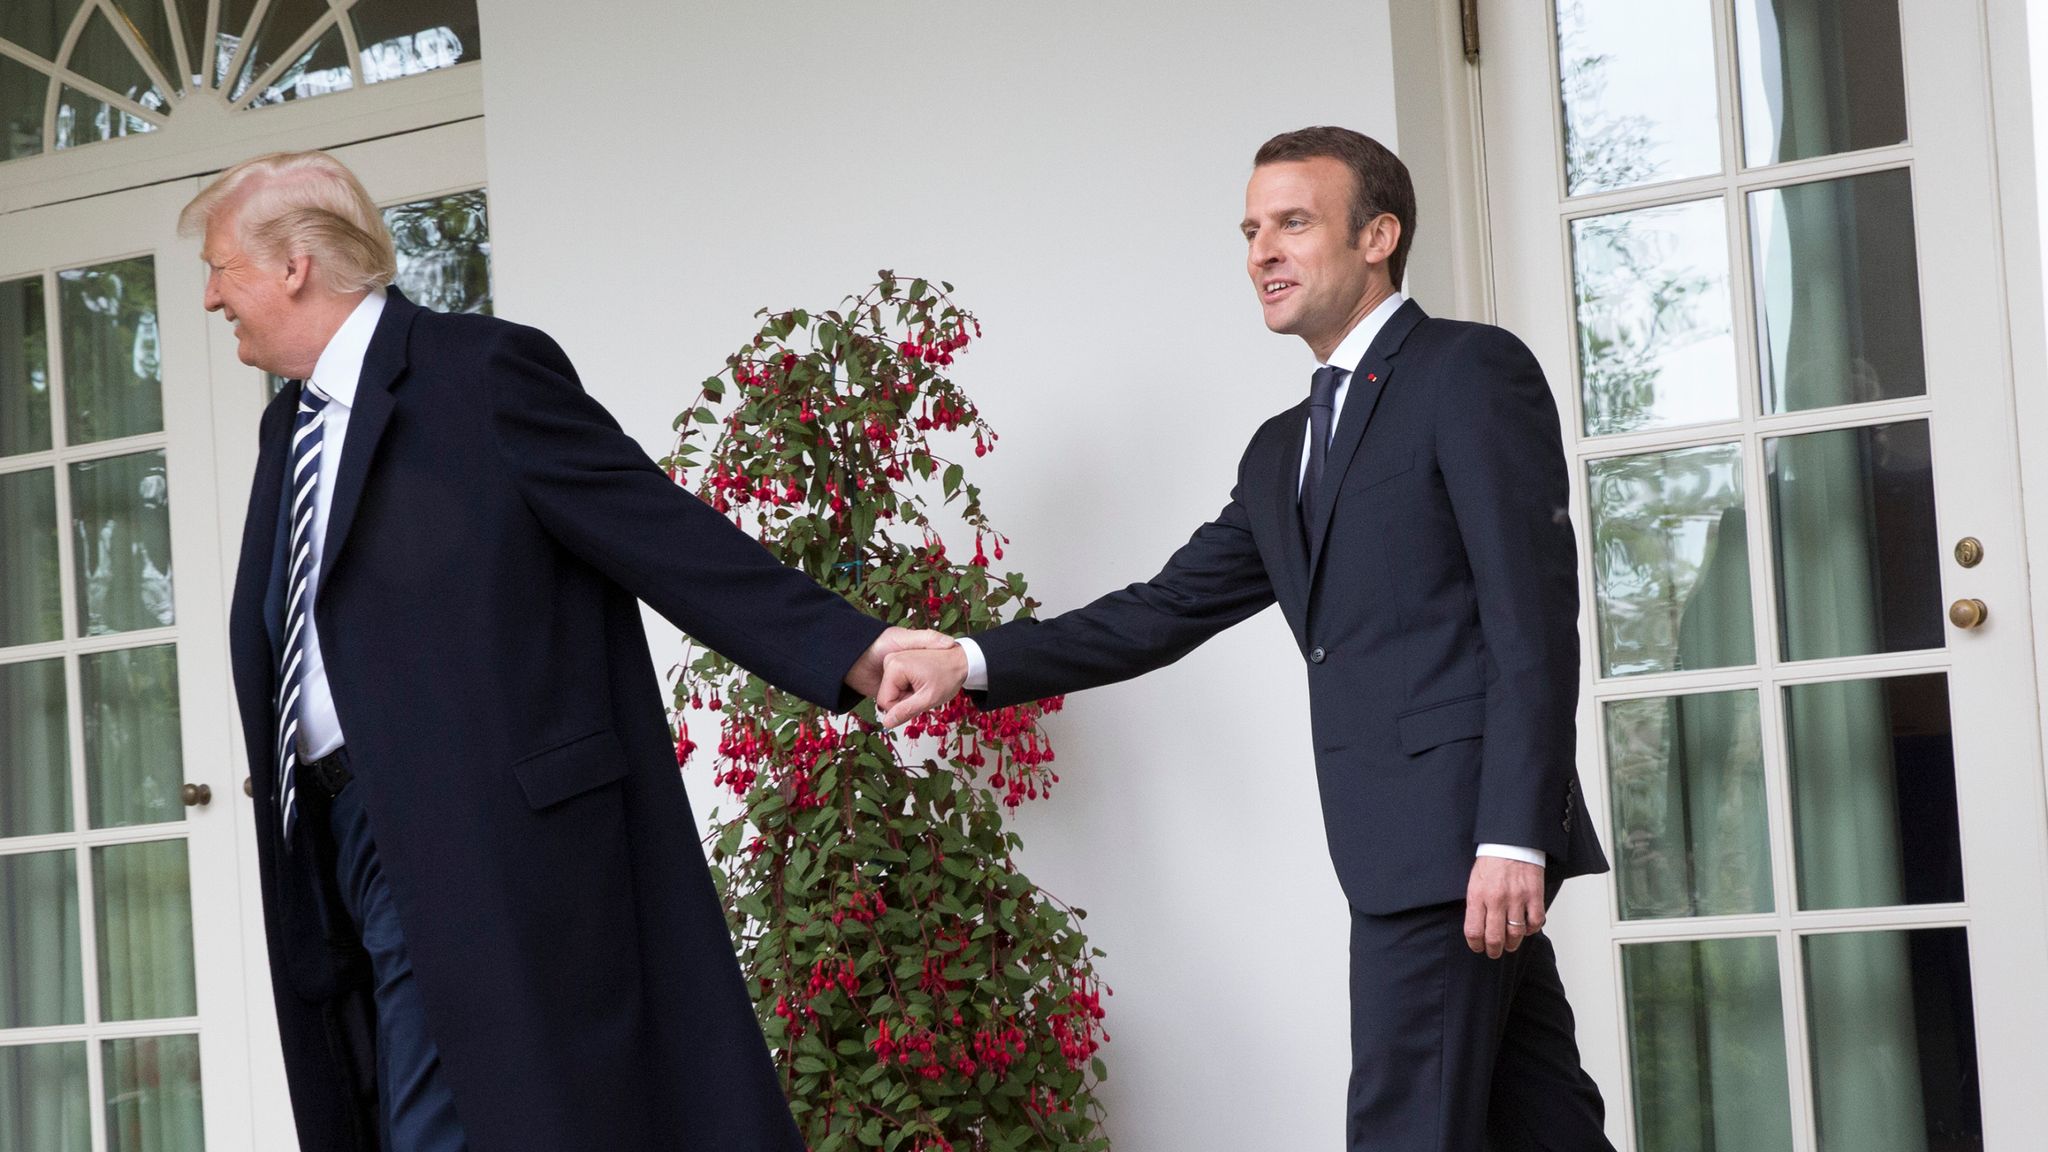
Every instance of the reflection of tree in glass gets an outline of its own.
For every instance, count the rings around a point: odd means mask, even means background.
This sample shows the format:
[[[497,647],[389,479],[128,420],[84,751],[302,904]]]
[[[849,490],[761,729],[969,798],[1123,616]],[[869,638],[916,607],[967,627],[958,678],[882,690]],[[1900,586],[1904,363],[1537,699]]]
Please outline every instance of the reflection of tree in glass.
[[[1676,670],[1689,664],[1680,656],[1679,625],[1705,566],[1720,549],[1745,550],[1746,542],[1739,534],[1725,540],[1722,522],[1727,509],[1742,507],[1739,448],[1731,444],[1614,458],[1591,465],[1589,493],[1594,529],[1593,555],[1605,671],[1611,675]],[[1727,638],[1735,648],[1752,643],[1747,636]]]
[[[1582,3],[1559,4],[1558,17],[1560,84],[1564,113],[1565,153],[1568,188],[1571,194],[1643,183],[1659,175],[1660,164],[1649,155],[1656,144],[1650,133],[1655,126],[1649,118],[1638,114],[1612,115],[1602,95],[1606,86],[1605,70],[1612,56],[1582,51],[1588,23]]]
[[[64,366],[72,442],[79,443],[161,430],[160,356],[153,260],[143,258],[59,272],[60,319],[64,348]]]
[[[479,189],[387,208],[384,215],[397,251],[397,286],[413,301],[435,311],[490,314],[489,235],[485,193]]]
[[[1582,389],[1587,430],[1595,435],[1640,429],[1657,415],[1662,359],[1672,346],[1691,337],[1719,335],[1727,330],[1716,319],[1702,316],[1697,306],[1716,280],[1674,258],[1675,233],[1657,226],[1660,221],[1687,210],[1685,205],[1609,214],[1574,223],[1574,265]]]

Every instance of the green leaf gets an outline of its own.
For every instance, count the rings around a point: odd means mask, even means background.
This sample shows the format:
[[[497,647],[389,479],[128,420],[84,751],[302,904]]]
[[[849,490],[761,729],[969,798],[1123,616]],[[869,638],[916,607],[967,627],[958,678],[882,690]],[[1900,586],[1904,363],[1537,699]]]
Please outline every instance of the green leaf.
[[[950,498],[957,493],[964,477],[964,469],[961,464],[955,463],[948,466],[944,475],[942,483],[946,496]]]

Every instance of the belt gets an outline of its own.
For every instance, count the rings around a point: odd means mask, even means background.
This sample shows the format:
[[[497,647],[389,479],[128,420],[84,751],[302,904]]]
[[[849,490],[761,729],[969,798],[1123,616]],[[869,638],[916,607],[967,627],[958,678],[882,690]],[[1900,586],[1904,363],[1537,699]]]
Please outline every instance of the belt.
[[[344,748],[339,748],[318,759],[299,764],[298,775],[301,784],[313,792],[330,800],[334,799],[353,779],[347,764],[348,759]]]

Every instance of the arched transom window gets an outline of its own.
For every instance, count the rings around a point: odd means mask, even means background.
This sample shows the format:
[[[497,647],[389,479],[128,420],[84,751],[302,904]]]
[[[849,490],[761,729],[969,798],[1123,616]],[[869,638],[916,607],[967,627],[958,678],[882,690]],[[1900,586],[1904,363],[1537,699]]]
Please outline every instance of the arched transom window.
[[[156,131],[192,101],[210,101],[239,113],[417,75],[481,58],[475,0],[0,0],[0,162]]]

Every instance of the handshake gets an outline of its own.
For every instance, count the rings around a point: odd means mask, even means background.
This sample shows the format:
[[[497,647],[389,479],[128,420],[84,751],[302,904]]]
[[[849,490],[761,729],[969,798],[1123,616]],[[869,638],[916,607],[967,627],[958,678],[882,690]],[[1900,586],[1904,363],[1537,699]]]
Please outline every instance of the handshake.
[[[966,652],[954,638],[932,630],[912,630],[893,626],[886,629],[849,671],[844,681],[856,691],[875,700],[881,724],[891,729],[930,709],[951,700],[963,687],[969,670]]]

